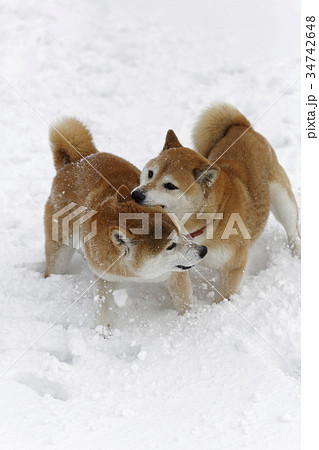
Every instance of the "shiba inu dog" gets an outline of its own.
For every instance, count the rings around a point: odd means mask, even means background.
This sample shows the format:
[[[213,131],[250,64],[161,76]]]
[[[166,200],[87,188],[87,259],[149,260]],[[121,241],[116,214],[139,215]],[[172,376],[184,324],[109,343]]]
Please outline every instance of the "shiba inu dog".
[[[238,291],[247,262],[248,250],[264,229],[270,210],[285,228],[292,254],[300,256],[300,238],[298,228],[298,210],[288,177],[278,161],[275,152],[264,137],[253,130],[248,120],[235,108],[227,104],[219,104],[209,108],[200,116],[193,132],[193,139],[196,151],[183,147],[172,130],[168,131],[164,148],[160,155],[147,163],[141,174],[140,185],[132,191],[132,196],[139,205],[161,205],[166,211],[175,213],[180,219],[184,218],[185,226],[189,233],[188,237],[208,247],[208,254],[202,264],[220,271],[221,283],[217,301],[230,296]]]
[[[177,310],[182,313],[189,308],[191,301],[191,286],[185,271],[199,262],[207,252],[206,246],[189,241],[181,236],[177,226],[162,209],[139,205],[133,201],[129,192],[139,184],[140,171],[126,160],[111,154],[98,152],[88,129],[76,119],[68,118],[58,123],[50,132],[50,140],[57,172],[53,181],[51,193],[45,208],[45,225],[46,277],[53,273],[66,273],[75,250],[70,244],[76,229],[71,223],[71,218],[77,217],[80,209],[74,210],[75,205],[89,212],[82,224],[82,236],[85,236],[80,249],[96,279],[97,294],[99,301],[97,324],[110,325],[110,312],[113,300],[112,292],[122,280],[142,281],[157,278],[163,275],[168,277],[168,287]],[[147,217],[148,233],[141,234],[136,219],[136,214],[140,217]],[[121,214],[126,215],[127,219],[124,225],[118,220]],[[161,239],[154,235],[159,226],[159,215]]]

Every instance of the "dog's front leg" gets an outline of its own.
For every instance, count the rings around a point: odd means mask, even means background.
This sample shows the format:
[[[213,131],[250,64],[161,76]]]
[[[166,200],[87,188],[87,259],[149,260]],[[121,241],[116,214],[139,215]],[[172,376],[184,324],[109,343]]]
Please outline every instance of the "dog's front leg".
[[[222,269],[220,273],[221,275],[221,283],[219,292],[216,299],[216,303],[217,303],[224,299],[230,300],[230,295],[238,293],[245,270],[247,262],[248,256],[248,252],[242,250],[242,255],[237,255],[230,260]]]
[[[102,329],[98,331],[102,334],[107,334],[110,329],[114,310],[115,305],[114,302],[113,293],[116,288],[116,283],[106,281],[100,278],[95,282],[95,296],[94,298],[97,303],[95,318],[95,326]]]
[[[192,304],[191,295],[192,297],[192,287],[189,275],[187,272],[172,272],[169,279],[168,286],[169,291],[173,301],[175,307],[180,315],[184,314],[187,311],[191,308]]]

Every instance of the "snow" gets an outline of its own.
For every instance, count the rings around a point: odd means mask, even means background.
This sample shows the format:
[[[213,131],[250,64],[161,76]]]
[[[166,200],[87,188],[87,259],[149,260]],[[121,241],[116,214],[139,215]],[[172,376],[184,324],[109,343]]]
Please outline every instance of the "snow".
[[[181,318],[173,308],[165,286],[159,284],[123,285],[114,298],[119,312],[113,335],[105,339],[94,331],[94,295],[91,289],[39,339],[40,335],[81,295],[93,280],[91,274],[76,260],[71,274],[44,279],[44,258],[43,209],[55,171],[48,145],[48,123],[63,115],[76,115],[90,127],[98,148],[127,158],[140,168],[161,149],[167,129],[173,128],[184,145],[191,146],[191,128],[200,110],[214,100],[223,100],[234,104],[253,122],[275,103],[254,127],[269,139],[291,180],[298,204],[300,200],[299,151],[299,9],[298,2],[270,0],[266,2],[226,0],[222,2],[167,0],[67,1],[13,0],[2,5],[0,37],[1,74],[16,90],[0,78],[1,102],[1,189],[0,202],[2,214],[0,332],[0,370],[3,374],[0,386],[0,436],[2,448],[11,449],[145,449],[210,449],[293,450],[299,448],[300,294],[300,262],[289,254],[283,228],[271,217],[263,234],[254,247],[241,293],[228,302],[213,304],[209,283],[216,275],[201,267],[192,271],[196,308]],[[32,349],[20,356],[34,342]]]
[[[126,290],[124,289],[118,289],[113,291],[113,295],[115,304],[120,308],[123,308],[126,304],[128,296]]]

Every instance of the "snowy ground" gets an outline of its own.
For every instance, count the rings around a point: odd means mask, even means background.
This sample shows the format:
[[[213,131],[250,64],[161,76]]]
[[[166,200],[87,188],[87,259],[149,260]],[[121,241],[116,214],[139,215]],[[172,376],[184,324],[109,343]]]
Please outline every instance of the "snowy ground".
[[[299,77],[299,15],[297,2],[285,0],[254,1],[166,0],[52,1],[12,0],[1,4],[0,29],[0,72],[31,104],[26,103],[1,77],[1,181],[0,201],[2,216],[1,265],[0,372],[4,371],[89,285],[90,273],[80,269],[72,275],[43,278],[44,264],[43,210],[54,172],[47,140],[48,126],[44,118],[50,121],[63,114],[75,114],[91,127],[98,149],[122,155],[140,167],[160,150],[167,128],[173,128],[184,145],[191,145],[191,126],[201,109],[214,100],[225,100],[237,105],[253,122]],[[300,262],[289,255],[283,229],[271,217],[267,228],[255,247],[242,291],[231,303],[212,304],[209,285],[197,274],[193,273],[194,289],[198,304],[193,313],[179,318],[173,309],[165,287],[160,285],[127,286],[128,297],[113,337],[103,341],[92,328],[94,312],[90,290],[0,380],[0,448],[13,449],[205,449],[294,450],[299,448],[299,375],[294,369],[300,370],[299,339],[299,296]],[[299,85],[297,81],[254,127],[269,139],[290,177],[298,202],[300,197],[299,156]],[[199,269],[205,277],[211,277],[208,271]]]

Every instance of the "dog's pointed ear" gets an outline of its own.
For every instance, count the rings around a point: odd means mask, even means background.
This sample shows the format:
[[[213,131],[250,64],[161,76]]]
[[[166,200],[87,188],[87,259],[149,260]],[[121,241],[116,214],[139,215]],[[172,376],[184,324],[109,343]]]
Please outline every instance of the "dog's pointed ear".
[[[128,245],[134,240],[135,236],[128,231],[126,231],[117,226],[112,226],[109,232],[109,233],[111,240],[117,245]]]
[[[182,147],[182,146],[178,139],[173,130],[168,130],[166,137],[165,144],[164,143],[163,151],[166,150],[173,148],[178,148]]]
[[[123,185],[121,185],[117,191],[116,196],[118,202],[124,202],[131,199],[131,195],[129,190],[127,186]]]
[[[220,168],[218,166],[214,165],[202,165],[199,167],[194,169],[193,172],[194,177],[197,182],[198,182],[203,186],[205,185],[212,186],[215,182],[219,176],[220,172]]]

